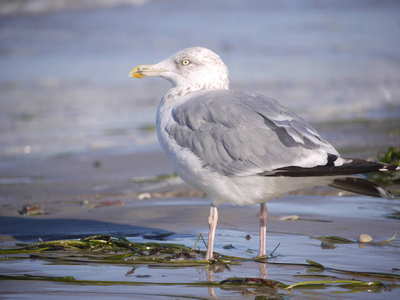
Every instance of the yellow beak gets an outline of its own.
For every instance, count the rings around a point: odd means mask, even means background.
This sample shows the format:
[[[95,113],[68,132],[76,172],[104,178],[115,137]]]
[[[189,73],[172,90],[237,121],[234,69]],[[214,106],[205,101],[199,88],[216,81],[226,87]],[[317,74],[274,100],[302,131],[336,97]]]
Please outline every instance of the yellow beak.
[[[154,68],[157,65],[139,65],[131,70],[128,76],[129,77],[136,78],[151,77],[160,76],[161,73],[165,71],[166,70]]]

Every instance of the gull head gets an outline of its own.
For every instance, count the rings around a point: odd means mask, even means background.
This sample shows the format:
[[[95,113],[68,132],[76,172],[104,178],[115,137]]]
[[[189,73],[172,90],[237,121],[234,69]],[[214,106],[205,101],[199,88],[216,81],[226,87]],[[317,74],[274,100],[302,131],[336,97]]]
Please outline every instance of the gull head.
[[[210,50],[202,47],[193,47],[184,49],[174,54],[170,57],[156,64],[150,65],[140,65],[132,69],[129,74],[129,77],[139,78],[148,77],[161,77],[170,81],[174,87],[187,91],[186,93],[209,89],[229,89],[228,70],[226,66],[218,55]]]

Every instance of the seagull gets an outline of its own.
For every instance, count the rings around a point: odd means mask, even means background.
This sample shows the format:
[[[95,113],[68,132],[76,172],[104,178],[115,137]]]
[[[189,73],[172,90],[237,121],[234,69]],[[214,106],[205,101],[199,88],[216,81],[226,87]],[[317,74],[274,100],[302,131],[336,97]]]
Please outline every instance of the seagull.
[[[260,209],[257,215],[260,227],[259,257],[266,256],[266,242],[267,208],[265,203],[299,189],[317,186],[330,186],[352,192],[376,197],[393,198],[392,194],[376,184],[354,174],[400,170],[399,166],[357,159],[342,158],[330,143],[323,139],[311,125],[293,112],[275,100],[259,94],[229,90],[228,68],[217,54],[203,47],[192,47],[181,50],[165,60],[153,65],[140,65],[130,70],[129,77],[139,78],[148,77],[161,77],[171,82],[173,86],[162,98],[159,105],[156,118],[158,139],[170,162],[180,177],[191,186],[207,194],[211,201],[210,214],[208,218],[209,230],[206,260],[213,259],[214,238],[218,219],[218,205],[228,202],[237,205],[260,204]]]

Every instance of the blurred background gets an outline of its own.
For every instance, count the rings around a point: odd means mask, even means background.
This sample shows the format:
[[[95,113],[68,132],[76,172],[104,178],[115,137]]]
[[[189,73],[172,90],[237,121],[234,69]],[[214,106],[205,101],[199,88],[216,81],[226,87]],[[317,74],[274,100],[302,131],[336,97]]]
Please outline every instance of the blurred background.
[[[103,151],[132,153],[159,149],[154,128],[156,108],[160,99],[170,86],[169,82],[158,78],[135,80],[127,78],[130,69],[139,64],[157,63],[182,48],[194,46],[206,47],[219,54],[230,69],[231,89],[258,92],[277,99],[313,124],[322,135],[338,148],[350,152],[367,147],[372,154],[400,141],[400,2],[396,0],[252,0],[222,0],[218,1],[176,0],[105,0],[101,1],[45,0],[0,0],[0,159],[65,155],[95,151]]]

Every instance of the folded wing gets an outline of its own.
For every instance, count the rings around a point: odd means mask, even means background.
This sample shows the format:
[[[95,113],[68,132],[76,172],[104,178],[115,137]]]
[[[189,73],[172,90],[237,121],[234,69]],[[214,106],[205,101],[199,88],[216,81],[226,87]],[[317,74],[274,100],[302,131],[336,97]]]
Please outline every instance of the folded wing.
[[[208,167],[227,176],[246,176],[269,172],[287,167],[310,168],[328,165],[335,166],[343,163],[336,150],[317,133],[314,128],[294,113],[274,100],[261,95],[225,90],[208,90],[192,94],[173,109],[172,114],[176,123],[167,128],[168,133],[181,147],[189,149],[204,162],[204,167]]]

